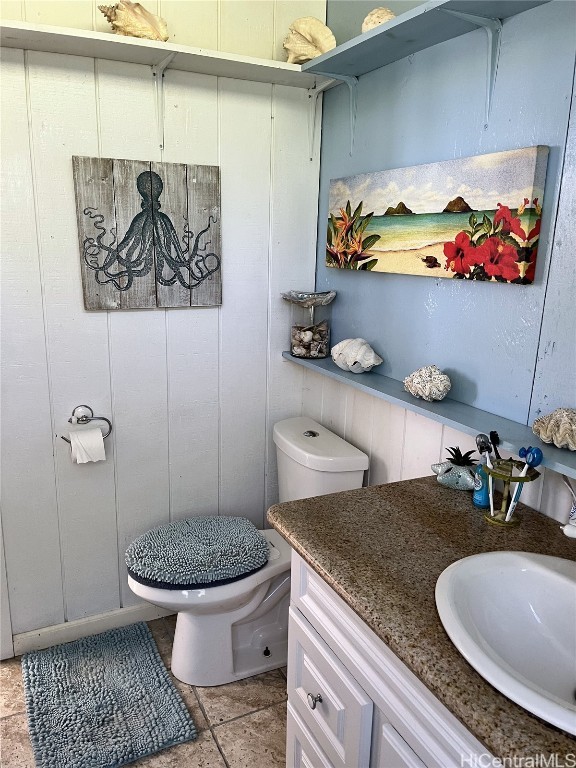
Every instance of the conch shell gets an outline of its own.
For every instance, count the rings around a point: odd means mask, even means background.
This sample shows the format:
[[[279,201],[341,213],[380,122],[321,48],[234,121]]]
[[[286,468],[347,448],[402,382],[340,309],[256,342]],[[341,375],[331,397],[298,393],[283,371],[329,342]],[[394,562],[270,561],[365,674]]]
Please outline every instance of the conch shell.
[[[167,41],[169,36],[166,23],[164,19],[149,12],[140,3],[123,0],[115,5],[98,5],[99,9],[110,23],[115,33],[121,35],[153,40]]]
[[[572,451],[576,451],[576,409],[570,408],[558,408],[550,414],[537,418],[534,422],[532,428],[534,433],[545,443],[552,443],[559,448],[567,448]]]
[[[368,371],[373,367],[380,364],[384,361],[376,354],[367,341],[361,338],[343,340],[334,346],[331,351],[331,355],[333,360],[337,366],[344,370],[356,373],[362,373]]]
[[[435,365],[431,365],[420,368],[404,379],[404,389],[414,396],[421,398],[429,402],[436,400],[442,400],[451,389],[451,382],[449,377],[441,371]]]
[[[395,14],[390,9],[381,7],[372,10],[366,17],[363,22],[361,30],[363,33],[395,18]]]
[[[302,64],[336,47],[336,41],[332,32],[325,24],[315,17],[303,17],[294,21],[289,28],[289,33],[284,41],[283,46],[288,53],[287,63]]]

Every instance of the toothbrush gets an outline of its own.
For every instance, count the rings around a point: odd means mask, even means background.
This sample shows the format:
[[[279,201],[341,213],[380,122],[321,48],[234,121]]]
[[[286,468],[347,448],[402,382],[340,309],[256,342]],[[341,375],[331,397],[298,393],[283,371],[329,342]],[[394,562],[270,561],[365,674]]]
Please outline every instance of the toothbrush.
[[[526,462],[520,473],[508,511],[504,522],[509,522],[516,507],[522,490],[523,483],[521,479],[525,477],[529,468],[538,466],[542,463],[543,457],[542,451],[538,448],[534,448],[529,445],[528,449],[524,448],[520,449],[519,454],[520,458],[525,458]]]
[[[489,436],[490,434],[490,440],[493,447],[496,459],[500,460],[501,458],[500,454],[498,450],[498,446],[500,443],[500,439],[497,431],[490,431]]]
[[[479,433],[476,437],[477,448],[480,454],[486,454],[486,464],[491,470],[493,467],[490,457],[491,449],[490,441],[487,435],[483,433]],[[488,477],[489,500],[490,504],[490,512],[491,516],[494,516],[493,489],[493,479],[490,473],[486,473]]]

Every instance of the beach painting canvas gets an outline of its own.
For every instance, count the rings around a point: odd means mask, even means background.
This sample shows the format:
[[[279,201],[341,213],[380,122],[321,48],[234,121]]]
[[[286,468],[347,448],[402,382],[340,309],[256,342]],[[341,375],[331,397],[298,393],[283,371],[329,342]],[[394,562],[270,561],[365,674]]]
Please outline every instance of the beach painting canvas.
[[[534,280],[548,152],[548,146],[526,148],[403,168],[363,174],[330,181],[326,266],[346,269],[530,285]]]

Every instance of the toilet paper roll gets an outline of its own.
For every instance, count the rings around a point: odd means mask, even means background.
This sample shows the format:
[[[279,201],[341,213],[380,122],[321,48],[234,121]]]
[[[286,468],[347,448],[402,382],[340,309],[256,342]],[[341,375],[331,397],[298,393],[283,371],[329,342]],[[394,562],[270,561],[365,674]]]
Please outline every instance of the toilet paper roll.
[[[75,431],[69,433],[71,448],[71,457],[73,462],[79,464],[104,460],[106,459],[104,444],[103,439],[103,434],[99,427]]]

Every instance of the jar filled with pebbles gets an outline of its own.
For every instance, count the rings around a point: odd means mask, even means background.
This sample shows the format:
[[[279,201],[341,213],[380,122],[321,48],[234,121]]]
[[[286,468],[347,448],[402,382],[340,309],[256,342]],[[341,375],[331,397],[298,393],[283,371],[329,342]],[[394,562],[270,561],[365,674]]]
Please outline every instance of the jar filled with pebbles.
[[[309,310],[309,315],[306,321],[293,324],[291,329],[290,350],[293,356],[303,358],[324,358],[330,355],[330,325],[327,317],[314,319],[315,308],[326,308],[336,296],[336,291],[318,292],[303,292],[291,291],[281,294],[283,298],[300,307]],[[323,315],[327,315],[328,311],[324,309]]]

